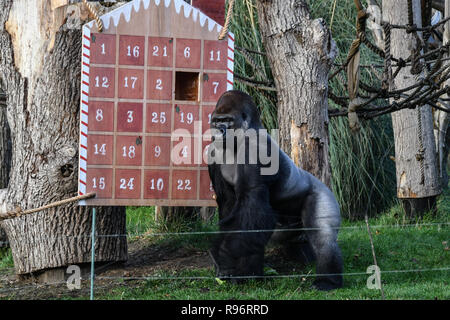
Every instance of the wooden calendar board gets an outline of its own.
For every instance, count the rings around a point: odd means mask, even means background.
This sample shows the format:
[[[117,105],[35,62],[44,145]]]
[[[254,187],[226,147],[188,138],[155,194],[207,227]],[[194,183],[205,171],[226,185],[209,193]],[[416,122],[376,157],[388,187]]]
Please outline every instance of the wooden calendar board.
[[[210,116],[218,99],[224,92],[233,89],[234,44],[233,33],[221,42],[217,40],[222,27],[195,8],[181,0],[135,0],[101,17],[104,24],[104,31],[99,33],[94,20],[83,27],[83,34],[79,174],[79,195],[96,192],[96,198],[80,202],[81,205],[126,205],[141,206],[154,205],[177,206],[216,206],[204,155],[210,142],[205,132],[209,127]]]

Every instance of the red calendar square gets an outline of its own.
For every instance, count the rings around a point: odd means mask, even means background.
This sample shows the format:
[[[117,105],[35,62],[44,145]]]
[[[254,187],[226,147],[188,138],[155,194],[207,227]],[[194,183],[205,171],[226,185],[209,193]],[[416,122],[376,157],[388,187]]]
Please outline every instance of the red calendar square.
[[[228,56],[227,52],[228,48],[227,40],[217,41],[211,41],[205,40],[204,45],[204,54],[203,65],[204,69],[208,70],[223,70],[227,68],[227,64]]]
[[[172,199],[196,199],[197,191],[197,175],[198,171],[194,170],[174,170],[172,173]]]
[[[96,64],[116,64],[116,35],[99,33],[94,33],[91,35],[90,58],[90,62]]]
[[[112,177],[112,169],[94,168],[89,168],[87,175],[87,193],[95,192],[97,198],[112,198],[112,188],[113,184]]]
[[[148,43],[149,47],[148,54],[148,65],[158,67],[173,67],[173,48],[174,40],[173,38],[155,37],[149,37]]]
[[[90,70],[89,96],[93,97],[114,98],[115,86],[115,69],[113,68],[95,67],[91,67]]]
[[[143,103],[132,103],[118,102],[117,119],[117,132],[142,132],[143,120]]]
[[[187,39],[176,39],[176,68],[180,68],[199,69],[201,62],[201,40]]]
[[[171,153],[171,161],[174,166],[185,166],[192,167],[197,165],[194,160],[195,160],[194,155],[194,138],[184,136],[177,139],[173,142]]]
[[[143,66],[145,59],[145,37],[139,36],[133,36],[121,35],[119,39],[119,65],[128,65]]]
[[[102,165],[112,165],[113,159],[113,136],[109,135],[98,135],[90,134],[88,137],[88,158],[89,164]]]
[[[129,169],[115,169],[115,194],[116,198],[121,199],[136,199],[140,198],[141,170]]]
[[[89,132],[94,131],[105,131],[110,132],[114,131],[114,102],[92,101],[89,105],[88,122],[89,126]]]
[[[169,170],[144,170],[144,199],[164,199],[168,198],[169,186]]]
[[[211,118],[212,114],[215,109],[215,106],[209,106],[205,105],[203,106],[202,107],[202,133],[205,133],[209,128],[210,130]]]
[[[173,76],[173,71],[155,70],[148,70],[147,87],[147,99],[152,100],[172,100]]]
[[[200,193],[199,198],[203,200],[209,200],[214,199],[215,193],[209,176],[209,172],[207,170],[203,170],[201,171],[200,172]]]
[[[223,93],[227,91],[227,75],[224,73],[205,73],[203,76],[203,101],[208,102],[217,102],[220,97]]]
[[[179,129],[186,129],[190,133],[194,133],[194,126],[195,124],[199,125],[198,120],[199,122],[199,109],[200,109],[198,105],[186,105],[176,104],[174,107],[174,130]]]
[[[171,157],[171,139],[170,137],[147,136],[145,139],[145,166],[169,166]]]
[[[144,77],[144,71],[136,69],[119,69],[118,86],[118,97],[128,99],[143,99]]]
[[[142,136],[116,136],[116,165],[125,165],[140,166],[142,163],[142,146],[143,140]]]
[[[147,111],[146,122],[146,132],[165,133],[171,133],[171,116],[172,104],[167,104],[148,103],[146,113]]]

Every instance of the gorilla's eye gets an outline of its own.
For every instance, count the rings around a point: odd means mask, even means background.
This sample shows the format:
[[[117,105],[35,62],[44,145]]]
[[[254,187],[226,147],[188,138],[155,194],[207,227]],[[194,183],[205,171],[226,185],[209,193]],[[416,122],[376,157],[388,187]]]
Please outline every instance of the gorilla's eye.
[[[246,120],[247,116],[245,113],[241,113],[243,114],[241,115],[243,120]]]

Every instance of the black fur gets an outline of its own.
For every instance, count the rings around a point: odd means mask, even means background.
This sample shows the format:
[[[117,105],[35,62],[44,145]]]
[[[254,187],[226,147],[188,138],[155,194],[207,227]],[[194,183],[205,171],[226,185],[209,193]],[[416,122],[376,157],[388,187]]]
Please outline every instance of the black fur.
[[[298,242],[299,232],[280,233],[264,232],[240,232],[221,233],[210,251],[216,264],[218,276],[238,282],[245,277],[263,276],[264,248],[271,237],[283,241],[290,252],[297,251],[297,256],[305,258],[306,262],[316,261],[316,271],[317,275],[314,285],[317,289],[328,290],[341,287],[343,270],[340,250],[337,244],[337,235],[340,223],[339,207],[330,190],[322,183],[310,174],[300,169],[277,146],[269,151],[279,153],[279,170],[273,175],[261,175],[261,162],[254,164],[209,164],[209,173],[217,198],[221,231],[251,230],[271,230],[295,225],[313,229],[306,231],[307,244]],[[229,138],[224,129],[262,129],[258,111],[250,96],[239,91],[228,91],[220,98],[212,115],[211,128],[220,130],[225,140]],[[223,148],[223,142],[214,141],[216,148]],[[233,152],[240,148],[238,143]],[[270,137],[267,144],[270,148]],[[265,138],[258,135],[258,139]]]

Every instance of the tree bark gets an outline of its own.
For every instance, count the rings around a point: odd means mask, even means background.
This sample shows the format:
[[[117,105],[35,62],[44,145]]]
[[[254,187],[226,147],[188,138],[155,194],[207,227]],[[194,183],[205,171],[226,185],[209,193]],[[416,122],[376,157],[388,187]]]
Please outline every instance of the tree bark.
[[[280,131],[280,146],[293,160],[297,165],[310,172],[329,186],[331,175],[329,159],[328,113],[328,73],[337,53],[337,48],[323,19],[312,19],[306,1],[302,0],[289,1],[277,0],[258,0],[256,4],[259,18],[260,30],[273,73],[277,90],[278,100],[278,120]]]
[[[6,188],[8,184],[11,164],[11,142],[9,124],[8,126],[6,111],[6,97],[0,89],[0,160],[1,164],[0,169],[0,189]],[[8,240],[5,232],[0,226],[0,247],[8,247]]]
[[[12,165],[9,184],[0,194],[1,211],[33,208],[72,196],[77,192],[81,45],[81,16],[86,14],[80,5],[55,7],[56,1],[38,0],[32,2],[25,0],[2,0],[0,4],[0,72],[1,86],[8,98],[7,115],[12,137]],[[25,274],[62,266],[90,262],[90,249],[91,217],[89,208],[75,204],[48,210],[38,213],[4,221],[2,224],[8,235],[17,274]],[[121,207],[110,208],[104,207],[97,211],[97,234],[125,234],[125,209]],[[96,261],[122,261],[127,259],[127,246],[126,237],[99,237],[96,242]]]
[[[433,208],[435,196],[440,194],[441,190],[437,173],[435,146],[433,131],[433,123],[431,106],[424,105],[412,110],[406,109],[392,113],[392,120],[394,133],[397,185],[397,196],[403,201],[405,209],[408,215],[413,216],[419,215]],[[406,59],[417,49],[417,43],[414,35],[399,29],[392,29],[391,36],[391,53],[393,57]],[[408,1],[383,0],[383,20],[392,24],[404,25],[408,24]],[[415,84],[420,74],[411,74],[412,67],[407,67],[402,69],[392,83],[391,88],[403,88]],[[413,0],[413,12],[414,22],[419,28],[422,24],[421,7],[421,0]]]

